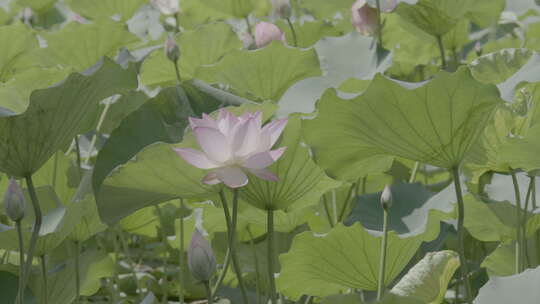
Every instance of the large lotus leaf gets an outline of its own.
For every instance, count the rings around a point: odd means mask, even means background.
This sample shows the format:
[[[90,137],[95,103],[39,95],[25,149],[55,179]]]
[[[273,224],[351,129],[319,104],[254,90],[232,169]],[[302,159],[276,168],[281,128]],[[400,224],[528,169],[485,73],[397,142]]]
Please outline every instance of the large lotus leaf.
[[[347,145],[354,145],[357,151],[362,151],[364,158],[368,155],[385,154],[395,155],[445,168],[451,168],[459,165],[465,157],[474,142],[483,131],[501,101],[495,86],[482,84],[475,80],[467,68],[461,68],[453,74],[441,72],[431,81],[413,89],[408,89],[378,74],[364,94],[354,99],[344,100],[337,97],[335,91],[329,90],[318,103],[318,116],[311,121],[306,121],[306,127],[320,136],[325,137],[324,133],[340,132],[345,135],[339,139]],[[315,152],[327,159],[331,157],[340,158],[339,167],[343,167],[349,163],[350,153],[343,155],[333,149],[333,145],[322,143],[315,147]],[[329,132],[329,122],[333,130]]]
[[[426,237],[426,241],[430,241],[437,237],[439,231],[438,224],[441,220],[452,218],[454,214],[455,191],[453,186],[449,186],[439,193],[434,193],[430,191],[420,183],[409,184],[407,183],[399,183],[391,186],[393,198],[393,203],[389,213],[389,229],[394,231],[402,237],[413,235],[417,235],[423,233]],[[353,211],[344,224],[349,225],[358,221],[366,228],[372,230],[382,231],[383,221],[383,210],[380,203],[381,192],[357,196]],[[427,230],[433,227],[437,228],[432,231]]]
[[[514,303],[517,299],[520,304],[537,304],[540,297],[540,290],[537,286],[537,283],[540,279],[540,266],[539,268],[526,270],[522,273],[513,276],[505,277],[491,277],[489,281],[481,288],[477,297],[474,302],[476,304],[495,304]]]
[[[136,75],[132,69],[124,69],[106,59],[92,75],[72,74],[61,84],[51,88],[34,91],[31,96],[30,103],[26,112],[16,115],[7,113],[0,116],[0,170],[12,176],[24,176],[35,173],[56,151],[63,147],[73,139],[75,135],[88,131],[98,114],[100,100],[115,94],[121,93],[136,86],[137,82]]]
[[[6,108],[15,113],[23,113],[27,108],[31,94],[34,90],[48,87],[66,78],[69,72],[68,69],[51,68],[47,69],[39,67],[32,67],[17,73],[16,76],[5,83],[0,83],[0,107]]]
[[[207,7],[232,16],[234,17],[241,18],[247,17],[253,9],[253,5],[251,0],[200,0],[201,3],[207,6]]]
[[[305,50],[290,48],[277,41],[268,46],[254,51],[244,50],[232,51],[225,55],[223,59],[215,65],[207,67],[202,67],[196,72],[197,77],[210,83],[221,83],[229,85],[236,91],[248,96],[253,96],[260,100],[271,100],[278,101],[288,88],[298,81],[310,77],[321,75],[317,54],[314,49]]]
[[[538,152],[540,149],[540,125],[538,124],[527,131],[527,135],[523,138],[509,138],[507,144],[502,147],[500,153],[500,157],[509,163],[512,168],[519,168],[528,171],[540,169],[540,158]]]
[[[277,280],[278,288],[281,293],[293,299],[297,299],[304,294],[315,296],[328,296],[350,288],[357,288],[365,290],[377,290],[377,285],[381,240],[381,236],[374,236],[358,224],[348,227],[339,224],[324,236],[317,236],[310,232],[305,232],[296,236],[289,252],[280,256],[282,271]],[[388,236],[387,266],[385,276],[385,285],[391,283],[405,267],[421,245],[423,236],[401,238],[391,231]]]
[[[469,10],[473,1],[467,0],[419,0],[416,4],[400,3],[396,11],[402,18],[428,33],[434,36],[442,36],[452,29],[463,17]]]
[[[117,53],[119,49],[133,42],[137,41],[137,37],[126,30],[122,24],[108,20],[100,20],[102,21],[90,24],[81,24],[74,22],[70,23],[59,31],[44,34],[48,47],[41,50],[40,57],[50,56],[49,60],[51,65],[60,65],[64,67],[70,67],[78,71],[84,70],[94,65],[104,56],[112,57]]]
[[[101,278],[110,277],[115,274],[115,265],[111,258],[104,252],[100,251],[87,251],[81,254],[79,267],[80,271],[81,295],[86,296],[90,296],[96,293],[101,286]],[[55,265],[48,265],[47,281],[48,299],[48,303],[63,304],[68,304],[74,302],[76,295],[75,262],[73,258]],[[40,275],[35,275],[30,278],[30,285],[35,294],[43,295],[43,281]]]
[[[518,70],[510,77],[503,82],[497,85],[501,93],[501,97],[506,100],[511,102],[515,95],[515,91],[520,83],[527,82],[531,82],[531,83],[540,81],[540,53],[534,52],[528,61]]]
[[[181,53],[179,64],[180,74],[183,80],[193,78],[195,72],[198,67],[215,63],[230,51],[242,49],[242,43],[229,25],[222,22],[203,25],[193,30],[184,31],[176,36],[176,40],[179,46]],[[144,84],[152,86],[160,85],[162,86],[176,83],[176,79],[175,68],[173,64],[165,55],[163,49],[158,49],[153,52],[144,62],[141,69],[141,79]]]
[[[297,46],[303,48],[307,48],[312,46],[318,42],[321,39],[328,36],[338,36],[341,32],[331,23],[323,21],[310,21],[312,22],[297,23],[293,24],[297,37]],[[286,40],[290,46],[294,46],[294,38],[290,27],[286,21],[281,20],[275,23],[280,27],[285,34]]]
[[[478,0],[474,1],[471,1],[466,17],[470,19],[474,23],[483,28],[491,26],[493,23],[497,22],[503,10],[505,10],[506,2],[508,1],[502,0]]]
[[[72,203],[75,204],[79,204],[81,211],[81,216],[80,220],[73,229],[72,233],[70,234],[69,238],[76,241],[83,242],[90,238],[96,234],[105,230],[107,226],[101,222],[95,200],[92,196],[88,196],[83,200]]]
[[[182,18],[180,18],[180,24],[184,29],[189,30],[195,29],[199,26],[230,18],[230,15],[216,10],[209,10],[207,6],[201,1],[197,0],[184,0],[180,2],[182,14]]]
[[[112,224],[135,211],[142,208],[177,198],[192,198],[209,195],[218,191],[220,189],[203,184],[202,179],[206,173],[202,170],[194,167],[183,160],[173,150],[173,146],[163,143],[156,143],[156,137],[144,137],[144,142],[152,138],[148,146],[140,150],[142,146],[133,152],[137,155],[126,163],[121,162],[117,168],[105,179],[97,179],[94,173],[94,189],[96,193],[98,208],[101,218],[106,224]],[[266,115],[266,119],[275,111],[276,105],[269,103],[261,105],[246,104],[240,107],[229,109],[235,112],[252,111],[262,110]],[[189,147],[198,149],[194,136],[190,133],[177,147]]]
[[[471,72],[476,79],[485,83],[498,84],[503,82],[514,74],[524,65],[529,61],[533,53],[527,49],[517,49],[514,48],[510,49],[505,49],[484,55],[476,59],[470,63]]]
[[[242,188],[242,195],[246,201],[255,206],[262,209],[270,209],[274,210],[281,209],[296,208],[300,206],[304,207],[306,203],[316,203],[322,195],[330,189],[338,187],[340,183],[331,179],[325,175],[324,171],[313,162],[307,147],[302,146],[301,124],[299,116],[290,116],[288,123],[282,139],[275,145],[278,146],[288,147],[281,159],[268,168],[279,177],[279,182],[266,181],[258,178],[252,177],[248,185]],[[296,202],[297,206],[293,206]]]
[[[0,26],[0,44],[3,46],[0,51],[0,82],[4,82],[11,78],[17,71],[17,66],[21,61],[25,59],[25,55],[31,51],[39,47],[38,40],[27,26],[19,23],[7,26]]]
[[[331,19],[335,17],[337,13],[349,12],[355,0],[337,0],[333,1],[317,0],[303,0],[298,4],[304,9],[305,9],[315,17],[319,19]]]
[[[30,7],[33,10],[39,13],[44,13],[50,9],[55,5],[56,1],[57,0],[21,0],[17,1],[19,5]]]
[[[119,16],[122,21],[130,19],[137,10],[146,1],[142,0],[72,0],[69,4],[70,8],[75,12],[85,17],[92,19],[102,18],[103,17],[108,18],[114,16]]]
[[[422,303],[431,304],[438,304],[443,302],[448,285],[460,263],[459,258],[457,253],[452,251],[443,251],[439,252],[433,252],[429,253],[418,263],[389,291],[394,294],[415,299]]]
[[[69,205],[76,192],[76,185],[73,184],[78,181],[73,181],[73,176],[69,172],[76,172],[75,167],[76,166],[75,161],[66,156],[63,152],[59,151],[44,164],[33,176],[33,180],[35,187],[51,186],[58,197],[59,201],[64,205]]]
[[[517,217],[517,211],[515,206],[508,202],[482,200],[471,195],[465,195],[465,211],[467,215],[465,218],[465,226],[472,236],[484,242],[510,242],[516,239]],[[538,214],[527,211],[526,237],[531,237],[540,226],[540,214]]]

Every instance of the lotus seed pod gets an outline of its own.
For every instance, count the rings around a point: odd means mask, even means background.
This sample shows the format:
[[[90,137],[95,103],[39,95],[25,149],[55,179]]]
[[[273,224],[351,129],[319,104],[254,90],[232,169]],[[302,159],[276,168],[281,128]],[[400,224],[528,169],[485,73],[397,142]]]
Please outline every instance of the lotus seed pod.
[[[390,186],[388,185],[386,185],[381,195],[380,201],[381,203],[382,208],[387,211],[392,207],[393,200]]]
[[[175,63],[179,60],[180,56],[180,51],[178,46],[173,36],[171,34],[166,41],[165,44],[165,52],[168,59]]]
[[[25,212],[25,199],[21,188],[15,179],[11,178],[9,182],[9,186],[5,195],[4,201],[6,213],[11,220],[17,222],[23,219]]]
[[[191,272],[195,279],[201,282],[208,282],[212,277],[216,270],[216,260],[212,249],[210,244],[203,236],[198,229],[195,229],[192,238],[188,252],[188,265]]]

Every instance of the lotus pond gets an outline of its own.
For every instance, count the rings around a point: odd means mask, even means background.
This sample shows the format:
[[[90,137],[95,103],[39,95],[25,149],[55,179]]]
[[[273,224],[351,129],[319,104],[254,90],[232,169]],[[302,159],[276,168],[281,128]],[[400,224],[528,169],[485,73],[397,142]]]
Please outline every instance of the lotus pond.
[[[147,304],[361,304],[368,303],[393,304],[535,304],[540,302],[540,181],[540,4],[539,0],[0,0],[0,300],[0,304],[142,303]]]

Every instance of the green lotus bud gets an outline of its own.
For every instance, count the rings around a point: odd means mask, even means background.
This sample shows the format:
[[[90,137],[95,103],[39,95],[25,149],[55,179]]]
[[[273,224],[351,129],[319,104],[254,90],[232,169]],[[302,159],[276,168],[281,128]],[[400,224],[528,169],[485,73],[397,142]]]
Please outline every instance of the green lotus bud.
[[[392,196],[391,189],[389,185],[386,185],[381,195],[380,201],[382,208],[386,211],[387,211],[391,208],[393,199]]]
[[[25,199],[21,188],[15,179],[10,179],[8,188],[4,198],[4,201],[6,213],[11,220],[17,222],[22,220],[25,214]]]
[[[179,60],[180,56],[180,51],[178,46],[173,36],[171,34],[166,41],[165,44],[165,53],[168,59],[175,63]]]
[[[216,260],[212,249],[210,244],[203,236],[198,229],[195,229],[188,252],[188,265],[191,272],[195,279],[201,282],[209,282],[216,270]]]

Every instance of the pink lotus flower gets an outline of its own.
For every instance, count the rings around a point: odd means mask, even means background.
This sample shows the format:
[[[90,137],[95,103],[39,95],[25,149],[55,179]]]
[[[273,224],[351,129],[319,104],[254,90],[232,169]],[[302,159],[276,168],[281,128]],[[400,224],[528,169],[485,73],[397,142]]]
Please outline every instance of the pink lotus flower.
[[[357,0],[352,7],[352,17],[353,25],[356,29],[356,30],[364,35],[374,35],[378,32],[379,28],[378,15],[376,9],[371,7],[367,4],[366,0]]]
[[[208,115],[204,114],[202,119],[190,118],[190,125],[203,152],[188,148],[179,148],[173,149],[186,161],[197,168],[213,170],[203,178],[203,182],[210,185],[217,184],[222,182],[230,188],[238,188],[246,185],[248,181],[246,171],[266,180],[277,181],[278,177],[266,168],[279,159],[285,151],[286,147],[271,150],[286,126],[287,119],[275,120],[262,127],[262,113],[246,113],[238,117],[225,109],[220,109],[217,121]]]
[[[164,15],[172,15],[177,14],[180,10],[179,4],[179,0],[151,0],[151,4],[156,8]]]
[[[273,24],[268,22],[261,22],[256,25],[255,32],[255,43],[257,48],[261,48],[269,44],[275,40],[279,41],[286,42],[285,34],[280,28]]]

